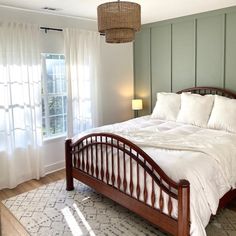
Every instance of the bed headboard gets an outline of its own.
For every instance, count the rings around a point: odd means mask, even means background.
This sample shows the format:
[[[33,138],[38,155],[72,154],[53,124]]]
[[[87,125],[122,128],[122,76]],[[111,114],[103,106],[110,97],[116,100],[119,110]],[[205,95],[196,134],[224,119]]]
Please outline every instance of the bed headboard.
[[[231,91],[220,88],[210,87],[192,87],[194,88],[189,88],[176,92],[179,94],[183,92],[189,92],[199,94],[201,95],[214,94],[212,95],[216,94],[222,96],[229,97],[227,98],[232,98],[236,99],[236,93],[235,93]]]

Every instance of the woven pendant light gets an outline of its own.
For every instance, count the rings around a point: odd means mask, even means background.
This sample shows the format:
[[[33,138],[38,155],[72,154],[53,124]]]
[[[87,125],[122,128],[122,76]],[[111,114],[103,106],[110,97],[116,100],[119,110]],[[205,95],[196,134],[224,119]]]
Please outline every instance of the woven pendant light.
[[[109,2],[99,5],[97,9],[98,21],[98,31],[103,35],[105,35],[107,43],[122,43],[134,41],[135,36],[135,32],[139,31],[141,27],[141,8],[139,4],[131,2],[121,1],[118,0],[117,2]]]

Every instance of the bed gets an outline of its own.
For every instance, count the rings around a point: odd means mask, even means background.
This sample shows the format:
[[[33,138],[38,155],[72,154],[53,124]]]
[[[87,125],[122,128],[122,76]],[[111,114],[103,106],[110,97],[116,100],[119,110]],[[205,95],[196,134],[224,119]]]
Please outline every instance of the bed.
[[[222,142],[229,142],[233,147],[236,135],[229,135],[222,131],[206,130],[190,125],[179,125],[174,122],[156,121],[151,120],[146,116],[119,124],[99,128],[80,134],[72,139],[67,139],[65,143],[66,176],[67,190],[74,190],[73,182],[74,178],[93,188],[98,192],[113,200],[149,221],[160,229],[173,235],[185,236],[190,235],[205,235],[204,228],[209,220],[210,215],[216,213],[218,207],[223,207],[236,196],[236,191],[228,181],[231,177],[233,183],[236,183],[232,176],[228,178],[223,175],[228,171],[222,170],[218,162],[224,162],[223,156],[229,149],[219,148]],[[232,92],[222,89],[210,87],[196,87],[179,91],[178,94],[189,92],[202,95],[213,94],[235,99],[236,95]],[[227,167],[233,169],[234,152],[229,153],[231,163]],[[177,165],[180,170],[184,166],[177,177],[175,169]],[[189,133],[187,140],[182,134]],[[204,192],[209,188],[209,196]],[[155,130],[163,130],[166,132],[155,132]],[[171,139],[173,143],[173,148],[169,144]],[[205,172],[201,172],[207,166],[209,167]],[[145,143],[141,137],[146,137]],[[199,188],[197,181],[202,184]],[[164,140],[168,137],[168,143]],[[203,152],[201,148],[208,150]],[[220,140],[219,145],[216,140]],[[201,161],[196,162],[201,157]],[[208,207],[209,203],[213,204]]]

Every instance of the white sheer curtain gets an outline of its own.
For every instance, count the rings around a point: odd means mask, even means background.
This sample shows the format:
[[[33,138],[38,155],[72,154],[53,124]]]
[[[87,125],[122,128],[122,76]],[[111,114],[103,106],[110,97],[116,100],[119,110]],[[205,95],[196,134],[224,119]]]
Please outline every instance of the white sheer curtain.
[[[99,125],[99,93],[98,82],[100,70],[100,35],[96,32],[73,29],[64,29],[65,50],[66,70],[68,82],[68,136],[70,137],[84,130]]]
[[[39,178],[43,172],[41,164],[42,131],[41,122],[41,83],[39,37],[39,27],[34,25],[15,23],[0,23],[0,189],[5,188],[12,188],[24,181],[35,178]]]

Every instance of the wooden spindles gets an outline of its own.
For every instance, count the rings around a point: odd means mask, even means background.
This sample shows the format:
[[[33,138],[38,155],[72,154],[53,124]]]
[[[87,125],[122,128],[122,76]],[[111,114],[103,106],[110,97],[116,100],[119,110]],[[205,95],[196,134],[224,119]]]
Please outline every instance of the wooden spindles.
[[[103,146],[101,143],[101,151],[100,149],[101,153],[101,178],[102,182],[104,179],[104,169],[103,164],[104,166],[103,159]],[[102,137],[100,138],[102,139]],[[100,141],[102,142],[102,140]]]
[[[90,162],[91,166],[91,174],[93,177],[94,173],[94,158],[93,151],[92,140],[92,136],[90,139],[90,145],[91,143],[90,150],[90,156],[91,164]]]
[[[75,154],[73,157],[73,167],[77,168],[77,156],[79,155]],[[77,147],[75,147],[74,149],[76,152],[77,148]]]
[[[124,192],[126,193],[127,186],[126,173],[126,163],[125,152],[123,152],[123,164],[124,170],[123,174],[124,172],[124,177],[123,182]],[[125,151],[125,144],[123,144],[123,148]]]
[[[139,165],[137,161],[137,167],[136,165],[137,171],[137,183],[136,192],[137,198],[139,201],[140,195],[140,190],[139,175]],[[137,158],[138,160],[139,156],[137,153]]]
[[[115,140],[111,139],[112,147],[111,146],[112,156],[112,171],[111,178],[113,187],[115,182],[114,165],[114,148],[113,147],[114,141]]]
[[[106,150],[106,181],[108,185],[109,182],[109,172],[108,157],[108,147],[107,144],[105,148]],[[107,142],[107,136],[106,138],[106,144]]]
[[[117,173],[118,177],[117,175],[117,182],[118,188],[119,190],[121,185],[120,170],[120,159],[119,150],[117,147],[117,165],[118,175]],[[119,148],[119,142],[118,140],[117,145]]]
[[[147,188],[146,175],[146,171],[144,168],[144,202],[147,203],[148,193]],[[146,160],[144,160],[144,165],[146,165]]]
[[[81,162],[81,158],[83,151],[82,153],[78,153],[78,169],[80,169]],[[82,142],[80,147],[82,148],[83,147],[83,143]]]
[[[154,209],[155,201],[155,192],[154,185],[154,181],[152,178],[152,187],[151,200],[152,206]],[[154,171],[152,167],[152,173]]]
[[[82,168],[83,172],[85,168],[85,162],[84,160],[85,156],[84,158],[85,151],[83,148],[82,153]],[[84,142],[80,143],[82,144],[82,149],[84,146]]]
[[[159,208],[161,212],[163,212],[164,204],[163,193],[162,192],[162,188],[160,185],[160,189],[159,202]],[[162,184],[162,179],[160,179],[160,183]]]
[[[133,158],[129,157],[130,161],[130,194],[132,197],[133,193],[133,172],[132,159]],[[130,153],[132,153],[131,147],[130,149]]]
[[[89,162],[89,150],[90,149],[86,148],[87,152],[86,159],[86,170],[88,174],[89,172],[89,167],[90,169]],[[86,139],[86,145],[88,145],[88,139]]]
[[[169,194],[168,199],[168,215],[171,216],[173,207],[171,196]],[[169,189],[171,192],[171,188],[169,185]]]

